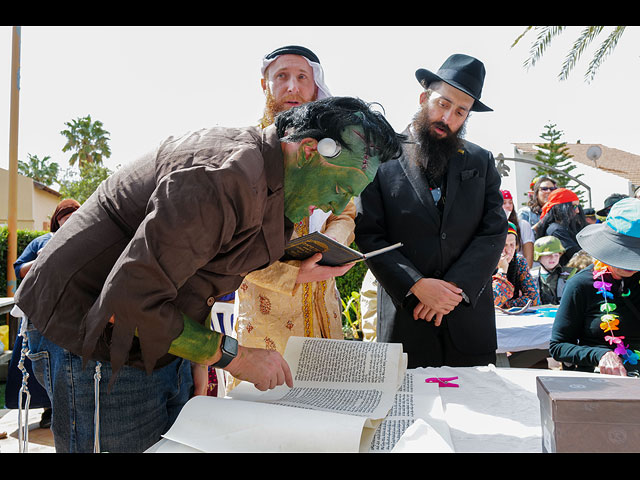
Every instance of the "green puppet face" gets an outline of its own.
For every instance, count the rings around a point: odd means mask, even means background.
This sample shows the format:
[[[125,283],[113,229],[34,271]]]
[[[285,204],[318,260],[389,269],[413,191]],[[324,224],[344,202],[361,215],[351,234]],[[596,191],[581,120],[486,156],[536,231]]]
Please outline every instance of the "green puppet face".
[[[317,148],[318,142],[310,138],[300,141],[295,151],[284,147],[285,153],[285,214],[293,222],[297,222],[309,215],[309,207],[314,206],[328,212],[338,214],[342,212],[352,197],[359,195],[374,178],[380,162],[375,146],[366,143],[362,127],[353,125],[346,128],[342,133],[343,145],[335,155],[330,158],[321,155]]]

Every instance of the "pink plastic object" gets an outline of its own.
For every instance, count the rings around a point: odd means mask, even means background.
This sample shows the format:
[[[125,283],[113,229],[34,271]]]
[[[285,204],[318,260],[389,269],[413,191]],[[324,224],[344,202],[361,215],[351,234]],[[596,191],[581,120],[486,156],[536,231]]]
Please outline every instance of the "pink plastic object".
[[[450,377],[446,378],[432,377],[433,378],[428,378],[424,381],[427,383],[438,383],[438,384],[440,388],[445,387],[451,387],[458,388],[459,386],[458,384],[454,383],[449,383],[453,380],[455,380],[459,378],[457,377]]]

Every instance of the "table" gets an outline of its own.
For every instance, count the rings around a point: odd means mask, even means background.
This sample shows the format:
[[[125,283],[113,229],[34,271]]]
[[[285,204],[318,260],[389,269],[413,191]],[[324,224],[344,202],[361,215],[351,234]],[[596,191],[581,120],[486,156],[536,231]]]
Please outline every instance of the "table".
[[[446,377],[457,376],[459,388],[440,388],[439,392],[454,451],[458,453],[542,453],[542,434],[540,406],[537,396],[536,381],[537,376],[551,376],[596,377],[600,374],[557,370],[501,368],[490,366],[458,368],[448,367],[416,369],[413,374],[422,377]]]
[[[497,353],[514,352],[536,349],[544,349],[548,348],[555,316],[555,309],[549,308],[545,309],[539,309],[521,314],[515,315],[510,315],[496,311],[496,322],[497,340],[498,346]]]
[[[12,297],[0,297],[0,315],[5,314],[10,312],[13,307],[15,303],[14,298]]]
[[[414,377],[414,383],[420,383],[430,377],[457,377],[458,388],[438,388],[436,395],[442,404],[442,418],[431,418],[428,412],[415,411],[414,418],[423,418],[437,426],[439,433],[446,429],[446,437],[450,438],[452,451],[456,453],[542,453],[542,432],[540,406],[537,396],[536,380],[537,376],[553,376],[596,377],[600,374],[555,370],[498,368],[491,365],[486,367],[435,367],[413,369],[408,371]],[[146,452],[151,453],[180,453],[197,451],[186,446],[163,439]]]

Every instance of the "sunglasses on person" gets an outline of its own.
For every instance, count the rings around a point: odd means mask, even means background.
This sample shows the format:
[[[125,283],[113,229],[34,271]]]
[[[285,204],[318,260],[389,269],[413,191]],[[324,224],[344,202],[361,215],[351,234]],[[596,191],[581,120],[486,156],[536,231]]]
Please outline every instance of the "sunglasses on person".
[[[558,188],[554,186],[555,187],[540,187],[539,190],[546,192],[554,191]]]

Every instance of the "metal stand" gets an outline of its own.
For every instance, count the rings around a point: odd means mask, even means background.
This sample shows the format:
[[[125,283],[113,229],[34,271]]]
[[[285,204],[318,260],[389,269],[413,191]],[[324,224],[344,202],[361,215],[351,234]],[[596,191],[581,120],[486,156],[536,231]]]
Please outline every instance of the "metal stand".
[[[94,376],[94,391],[95,403],[94,426],[94,453],[100,453],[99,427],[100,423],[99,408],[99,391],[101,375],[101,363],[97,361]]]
[[[24,365],[24,361],[28,353],[28,342],[25,334],[26,330],[26,317],[22,317],[19,335],[23,337],[20,360],[18,364],[18,368],[22,373],[22,384],[19,391],[18,400],[19,413],[18,422],[19,444],[19,453],[28,453],[28,416],[31,396],[28,387],[28,382],[29,374]],[[26,398],[24,408],[23,407],[23,395]]]

